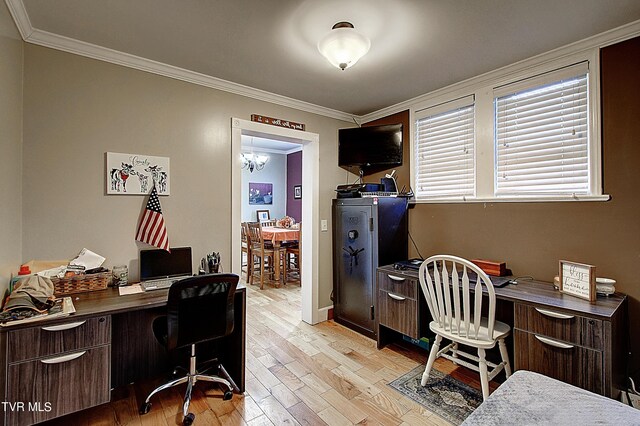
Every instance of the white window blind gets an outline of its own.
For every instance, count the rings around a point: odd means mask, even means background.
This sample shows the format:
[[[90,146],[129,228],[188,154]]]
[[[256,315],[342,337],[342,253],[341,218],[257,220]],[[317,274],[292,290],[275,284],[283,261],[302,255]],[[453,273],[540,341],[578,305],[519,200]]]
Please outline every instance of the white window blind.
[[[475,196],[475,159],[474,155],[475,133],[475,111],[473,95],[465,98],[420,111],[416,113],[416,136],[415,140],[416,176],[416,199],[453,198],[463,198]]]
[[[588,70],[586,62],[559,71],[494,90],[496,169],[495,191],[497,196],[528,195],[557,195],[588,194],[590,190],[588,110]]]

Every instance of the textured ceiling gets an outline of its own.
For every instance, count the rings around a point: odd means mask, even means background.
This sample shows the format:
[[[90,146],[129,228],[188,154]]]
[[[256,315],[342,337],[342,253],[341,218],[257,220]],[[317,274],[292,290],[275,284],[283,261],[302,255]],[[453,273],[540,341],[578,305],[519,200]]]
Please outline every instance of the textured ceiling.
[[[640,19],[640,0],[272,0],[214,1],[200,0],[23,0],[33,28],[138,56],[354,115],[362,115],[434,90]],[[350,20],[356,28],[371,39],[371,51],[353,67],[344,71],[332,67],[317,51],[316,43],[337,21]]]

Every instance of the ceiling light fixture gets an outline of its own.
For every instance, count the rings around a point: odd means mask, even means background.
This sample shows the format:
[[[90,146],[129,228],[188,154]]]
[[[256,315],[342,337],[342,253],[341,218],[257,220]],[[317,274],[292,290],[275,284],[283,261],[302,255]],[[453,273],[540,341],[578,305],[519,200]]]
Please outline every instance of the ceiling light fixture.
[[[333,65],[343,70],[352,66],[369,51],[371,43],[368,38],[355,30],[353,25],[349,22],[338,22],[333,26],[331,31],[324,36],[318,43],[318,49],[323,56]]]
[[[253,153],[242,153],[242,159],[243,163],[242,168],[247,169],[251,172],[255,170],[259,171],[263,169],[265,165],[268,160],[268,156],[262,155],[257,155]]]

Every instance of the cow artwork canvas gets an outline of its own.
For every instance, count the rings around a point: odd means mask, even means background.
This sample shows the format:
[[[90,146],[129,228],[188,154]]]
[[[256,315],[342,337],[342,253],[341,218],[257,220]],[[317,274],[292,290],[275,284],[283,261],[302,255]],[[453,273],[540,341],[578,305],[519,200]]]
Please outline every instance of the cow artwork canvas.
[[[155,184],[158,195],[170,195],[170,175],[169,168],[170,162],[168,157],[160,157],[145,155],[106,152],[106,182],[107,194],[140,195],[148,195]]]

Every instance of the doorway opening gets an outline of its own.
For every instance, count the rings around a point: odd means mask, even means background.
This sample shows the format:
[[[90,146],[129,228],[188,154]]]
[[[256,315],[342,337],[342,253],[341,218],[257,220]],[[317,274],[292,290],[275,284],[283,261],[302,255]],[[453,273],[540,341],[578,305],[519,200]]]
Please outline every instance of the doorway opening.
[[[293,284],[300,291],[299,263],[301,258],[299,248],[299,233],[296,229],[300,227],[302,218],[301,186],[302,182],[302,144],[273,139],[243,135],[241,144],[243,161],[241,191],[241,222],[260,222],[270,237],[267,237],[278,250],[282,259],[271,270],[271,279],[267,279],[270,285]],[[248,249],[242,259],[243,273],[248,262],[244,259],[250,254]],[[246,275],[247,283],[251,269],[247,268]],[[292,229],[277,229],[278,226],[287,226]],[[297,296],[298,304],[301,299]],[[298,305],[298,318],[300,317]]]
[[[302,249],[301,300],[301,312],[302,320],[310,324],[314,324],[326,320],[326,310],[318,310],[318,251],[319,183],[319,135],[314,133],[278,127],[235,118],[231,118],[232,147],[232,185],[231,230],[231,258],[232,270],[241,272],[241,234],[240,230],[242,206],[241,202],[242,184],[242,160],[241,151],[243,135],[298,144],[302,146],[302,186],[301,190],[302,200]]]

